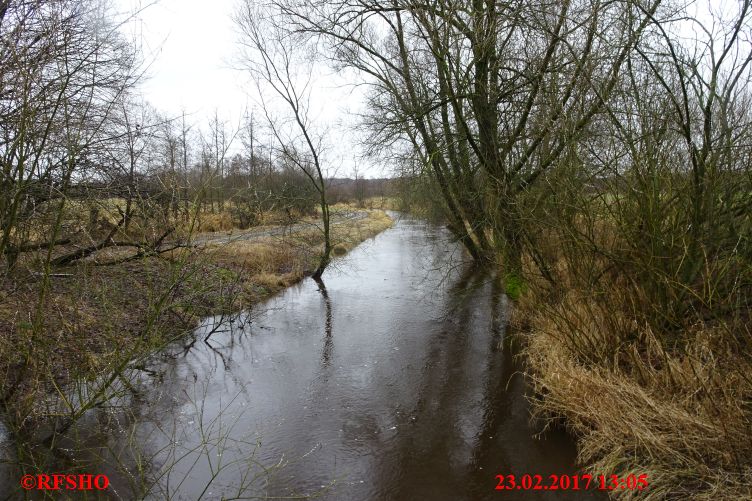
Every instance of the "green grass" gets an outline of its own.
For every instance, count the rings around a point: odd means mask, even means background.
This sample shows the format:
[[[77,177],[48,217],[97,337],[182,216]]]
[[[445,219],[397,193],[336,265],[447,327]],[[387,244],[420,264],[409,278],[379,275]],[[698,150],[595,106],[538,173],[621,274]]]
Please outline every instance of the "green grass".
[[[520,277],[513,274],[509,274],[504,277],[505,294],[511,299],[516,301],[525,293],[527,289],[527,285],[524,280]]]

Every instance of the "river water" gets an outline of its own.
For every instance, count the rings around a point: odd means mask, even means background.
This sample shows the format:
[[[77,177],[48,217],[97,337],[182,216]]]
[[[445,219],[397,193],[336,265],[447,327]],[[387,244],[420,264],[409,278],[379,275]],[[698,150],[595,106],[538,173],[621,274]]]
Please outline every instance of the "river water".
[[[320,499],[377,500],[584,499],[583,492],[495,491],[496,475],[574,474],[575,449],[569,437],[554,430],[539,438],[530,423],[525,381],[504,332],[505,299],[488,277],[464,263],[461,250],[445,229],[403,217],[390,229],[360,245],[326,272],[323,284],[308,279],[221,326],[217,319],[207,319],[197,331],[195,344],[174,346],[157,359],[115,406],[90,413],[57,445],[58,453],[47,459],[47,471],[84,471],[107,474],[112,483],[107,495],[114,499],[207,499],[317,495]]]

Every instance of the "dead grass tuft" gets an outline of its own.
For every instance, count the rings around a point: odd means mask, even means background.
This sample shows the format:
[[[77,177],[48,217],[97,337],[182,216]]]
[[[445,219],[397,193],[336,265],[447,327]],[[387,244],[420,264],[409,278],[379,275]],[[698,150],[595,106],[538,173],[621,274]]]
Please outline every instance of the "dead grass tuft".
[[[752,383],[749,359],[730,343],[729,328],[740,335],[745,327],[728,325],[699,325],[689,333],[693,340],[684,351],[669,350],[651,328],[634,320],[628,309],[629,301],[618,295],[627,293],[615,288],[600,297],[570,291],[560,300],[552,303],[528,296],[517,314],[516,326],[526,325],[531,330],[525,352],[531,367],[536,415],[545,420],[558,422],[562,416],[567,426],[579,437],[579,460],[594,474],[648,474],[649,488],[643,491],[613,491],[612,496],[621,499],[661,500],[668,499],[728,500],[752,498]]]

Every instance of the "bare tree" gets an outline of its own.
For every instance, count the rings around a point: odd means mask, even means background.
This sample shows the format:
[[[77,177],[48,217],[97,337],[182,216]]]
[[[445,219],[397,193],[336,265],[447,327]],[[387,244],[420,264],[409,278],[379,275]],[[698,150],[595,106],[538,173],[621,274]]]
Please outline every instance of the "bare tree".
[[[117,105],[117,109],[110,121],[112,128],[109,133],[113,139],[112,143],[105,151],[101,161],[105,176],[110,178],[115,193],[125,199],[125,207],[123,211],[123,228],[127,230],[130,225],[138,199],[144,195],[145,186],[141,186],[140,179],[147,174],[147,166],[155,152],[158,133],[164,124],[154,109],[147,103],[126,95]]]
[[[135,49],[124,40],[98,1],[49,0],[29,2],[3,2],[0,7],[0,179],[0,254],[4,255],[8,268],[12,268],[20,252],[52,246],[60,240],[60,219],[69,187],[92,173],[92,154],[110,141],[103,129],[124,92],[137,81]],[[48,219],[47,241],[31,241],[28,223],[34,219],[39,224],[42,214]]]
[[[240,43],[243,50],[240,58],[244,68],[249,71],[255,81],[262,99],[264,112],[285,161],[293,164],[308,178],[318,194],[323,226],[324,247],[313,275],[316,279],[320,278],[331,260],[330,216],[326,187],[325,174],[321,159],[323,138],[314,136],[310,113],[311,84],[313,73],[310,53],[305,53],[305,40],[288,33],[274,21],[274,11],[258,6],[252,0],[246,0],[235,15],[235,22],[240,32]],[[269,90],[279,98],[290,113],[289,120],[280,122],[273,117],[270,103],[263,97]],[[290,129],[298,132],[294,135],[289,133]]]
[[[529,191],[590,126],[618,82],[620,71],[660,4],[660,0],[612,2],[588,1],[543,2],[445,1],[426,3],[398,0],[363,2],[356,0],[302,2],[278,0],[273,4],[291,32],[309,35],[327,49],[323,51],[336,66],[356,69],[370,86],[369,112],[365,118],[373,153],[408,151],[419,159],[439,193],[451,229],[475,259],[495,262],[498,255],[510,273],[519,274],[523,249],[536,250],[528,244],[526,198]]]

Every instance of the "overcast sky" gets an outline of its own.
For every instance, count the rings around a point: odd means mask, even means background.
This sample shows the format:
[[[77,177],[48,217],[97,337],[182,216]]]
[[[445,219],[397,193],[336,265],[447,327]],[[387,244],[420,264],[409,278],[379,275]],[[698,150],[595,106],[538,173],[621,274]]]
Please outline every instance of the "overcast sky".
[[[148,77],[142,85],[143,96],[154,106],[167,115],[178,116],[184,110],[191,115],[191,122],[206,123],[216,110],[223,119],[237,125],[245,109],[256,107],[256,116],[260,117],[255,89],[244,74],[232,68],[234,57],[237,52],[236,31],[232,21],[232,14],[239,0],[159,0],[155,3],[145,0],[114,0],[121,15],[143,9],[134,21],[125,28],[142,45],[144,56],[150,63]],[[329,135],[332,148],[328,164],[333,165],[337,176],[349,176],[360,152],[355,135],[351,133],[354,113],[360,109],[363,101],[361,89],[342,88],[343,78],[327,77],[318,79],[313,112],[317,124],[327,126],[331,131]],[[706,18],[708,9],[733,11],[734,3],[727,0],[698,0],[690,9],[690,13]],[[359,171],[368,177],[389,176],[389,166],[379,166],[359,159]],[[690,37],[698,28],[693,25],[687,25],[683,35]]]
[[[142,46],[144,56],[150,64],[148,75],[141,88],[144,97],[159,110],[168,115],[177,116],[184,110],[192,115],[194,122],[206,122],[216,109],[221,117],[236,125],[246,108],[259,107],[255,88],[244,74],[233,67],[234,57],[237,53],[236,32],[231,16],[239,0],[160,0],[156,3],[138,0],[116,0],[117,9],[123,14],[143,9],[126,29]],[[347,124],[353,121],[352,112],[361,108],[362,91],[342,86],[342,79],[332,76],[317,79],[317,91],[313,101],[313,114],[317,122],[330,128],[332,150],[329,156],[338,176],[350,175],[359,150]],[[388,170],[376,167],[368,162],[358,160],[360,172],[368,177],[382,177],[388,175]]]

